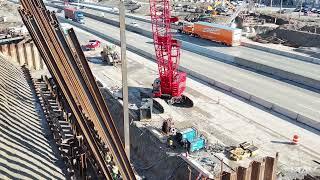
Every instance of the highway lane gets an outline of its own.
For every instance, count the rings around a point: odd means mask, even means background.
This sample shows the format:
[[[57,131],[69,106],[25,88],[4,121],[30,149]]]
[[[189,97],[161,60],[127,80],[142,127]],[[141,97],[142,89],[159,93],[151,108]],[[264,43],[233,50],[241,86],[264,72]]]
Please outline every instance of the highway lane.
[[[264,65],[278,69],[280,69],[284,71],[289,72],[316,80],[320,82],[320,65],[310,63],[279,55],[262,51],[260,50],[239,46],[240,47],[227,47],[210,41],[192,37],[182,34],[175,34],[177,39],[192,43],[211,50],[232,56],[233,56],[237,59],[238,58]],[[138,24],[141,29],[147,30],[151,30],[151,24],[141,21],[135,20],[137,19],[126,18],[126,23],[131,25],[134,21]],[[109,19],[117,21],[119,19],[118,15],[106,13],[103,15]],[[86,9],[83,11],[100,16],[101,12],[94,10],[90,9]]]
[[[212,61],[212,59],[190,52],[182,50],[181,55],[181,66],[189,69],[202,75],[220,82],[222,82],[232,87],[237,88],[261,98],[267,100],[280,106],[285,107],[298,113],[314,119],[320,119],[320,114],[319,110],[320,104],[320,94],[309,91],[277,80],[260,75],[250,71],[217,61]],[[154,53],[153,40],[144,36],[131,32],[127,32],[127,43],[129,44],[136,45],[136,47],[145,51]],[[119,28],[88,18],[86,18],[86,26],[94,29],[109,36],[112,35],[113,38],[119,39]],[[63,13],[58,15],[62,17]]]

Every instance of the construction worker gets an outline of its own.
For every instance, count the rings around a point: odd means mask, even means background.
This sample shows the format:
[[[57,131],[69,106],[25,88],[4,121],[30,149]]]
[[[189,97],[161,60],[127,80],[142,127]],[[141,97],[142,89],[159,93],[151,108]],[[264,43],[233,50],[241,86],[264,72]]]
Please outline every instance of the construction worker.
[[[119,177],[119,171],[118,167],[114,165],[112,169],[112,178],[114,179],[118,179]]]
[[[170,149],[175,149],[174,141],[173,141],[172,137],[169,137],[168,140],[168,147],[172,148]]]

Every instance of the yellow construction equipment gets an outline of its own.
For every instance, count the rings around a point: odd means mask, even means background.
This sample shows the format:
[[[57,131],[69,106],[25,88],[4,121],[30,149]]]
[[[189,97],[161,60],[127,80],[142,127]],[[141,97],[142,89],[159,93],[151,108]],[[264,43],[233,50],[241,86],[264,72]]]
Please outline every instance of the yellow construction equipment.
[[[234,147],[228,152],[230,153],[229,156],[231,160],[237,161],[242,160],[249,157],[253,157],[256,156],[258,149],[257,147],[252,144],[251,144],[247,142],[240,143],[238,147]]]

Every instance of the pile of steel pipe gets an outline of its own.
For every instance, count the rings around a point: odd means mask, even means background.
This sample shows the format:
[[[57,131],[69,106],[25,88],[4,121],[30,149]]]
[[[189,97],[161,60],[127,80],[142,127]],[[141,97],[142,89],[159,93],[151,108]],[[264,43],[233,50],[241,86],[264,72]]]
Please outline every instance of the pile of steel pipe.
[[[19,12],[45,63],[54,80],[61,90],[63,96],[76,120],[78,128],[83,136],[84,142],[87,144],[88,150],[95,160],[100,171],[100,175],[106,179],[112,179],[114,171],[101,152],[102,150],[96,138],[97,134],[110,152],[113,161],[118,168],[123,179],[135,179],[134,173],[130,163],[126,155],[118,132],[96,83],[79,43],[73,30],[71,28],[68,32],[68,39],[62,32],[55,14],[46,10],[45,6],[41,0],[21,0],[22,8],[19,8]],[[95,131],[89,130],[93,126]]]
[[[90,153],[88,153],[87,149],[87,145],[83,143],[83,137],[77,126],[76,122],[65,101],[62,97],[59,88],[55,84],[52,78],[48,78],[47,76],[42,76],[41,78],[34,81],[33,84],[44,113],[48,126],[53,136],[53,140],[54,140],[57,146],[61,156],[65,163],[67,172],[66,176],[75,179],[88,179],[92,178],[95,179],[99,178],[99,167],[96,166],[97,163]],[[94,134],[104,157],[109,157],[109,162],[111,157],[107,148],[105,148],[94,128],[90,122],[90,129]],[[27,68],[24,68],[25,74],[31,79],[30,73]]]

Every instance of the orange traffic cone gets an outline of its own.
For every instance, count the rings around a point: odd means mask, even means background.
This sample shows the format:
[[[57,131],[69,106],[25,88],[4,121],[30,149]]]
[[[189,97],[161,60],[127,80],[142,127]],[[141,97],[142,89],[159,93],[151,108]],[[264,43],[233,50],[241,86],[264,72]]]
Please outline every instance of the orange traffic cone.
[[[295,145],[297,145],[299,142],[299,136],[295,134],[293,137],[292,143]]]

